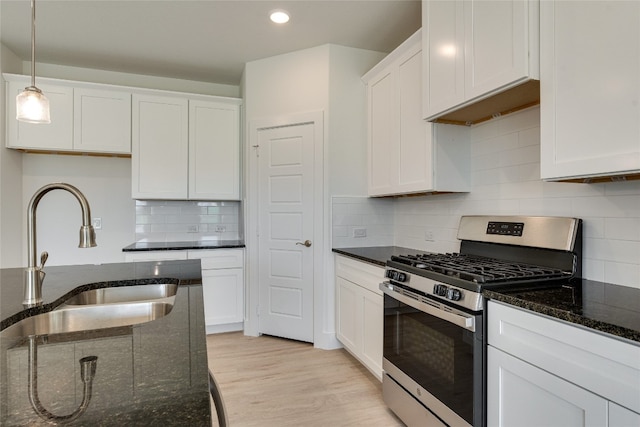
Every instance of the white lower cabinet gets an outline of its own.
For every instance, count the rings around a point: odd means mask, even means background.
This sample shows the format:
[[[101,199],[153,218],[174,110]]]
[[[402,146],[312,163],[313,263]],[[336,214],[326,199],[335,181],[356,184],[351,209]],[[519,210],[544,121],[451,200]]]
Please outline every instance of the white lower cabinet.
[[[528,427],[547,426],[579,427],[586,426],[607,426],[607,401],[600,397],[532,365],[490,346],[488,350],[487,384],[488,392],[488,425],[505,427],[510,426]]]
[[[491,426],[594,426],[627,427],[640,425],[640,346],[527,311],[490,301],[488,305],[487,316],[488,349],[487,354],[487,424]]]
[[[337,337],[344,347],[366,367],[380,380],[382,379],[383,322],[383,296],[378,286],[384,275],[384,269],[363,262],[336,255],[336,323]]]
[[[205,321],[208,333],[214,333],[243,330],[244,312],[244,282],[243,265],[244,253],[243,249],[218,249],[214,250],[208,250],[188,251],[188,259],[201,259]]]
[[[126,260],[132,262],[185,259],[201,259],[203,296],[206,329],[207,333],[214,333],[244,330],[244,250],[240,248],[226,249],[174,251],[151,251],[127,253]]]

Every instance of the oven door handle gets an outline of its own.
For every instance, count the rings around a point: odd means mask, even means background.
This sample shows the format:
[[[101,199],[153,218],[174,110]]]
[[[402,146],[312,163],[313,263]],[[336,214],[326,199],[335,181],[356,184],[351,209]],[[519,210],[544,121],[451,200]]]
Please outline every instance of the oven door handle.
[[[388,282],[382,282],[379,287],[383,293],[399,301],[420,311],[424,312],[473,332],[475,332],[475,318],[471,316],[467,316],[461,312],[455,313],[457,312],[446,311],[442,309],[414,299],[394,290],[392,284]]]

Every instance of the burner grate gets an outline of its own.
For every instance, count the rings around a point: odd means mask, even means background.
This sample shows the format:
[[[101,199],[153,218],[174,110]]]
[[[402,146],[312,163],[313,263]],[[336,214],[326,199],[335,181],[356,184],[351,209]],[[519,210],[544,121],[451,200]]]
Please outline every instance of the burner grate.
[[[392,256],[393,261],[414,267],[419,269],[438,273],[481,284],[487,283],[514,282],[524,280],[570,277],[570,274],[558,269],[530,264],[513,262],[479,256],[456,253],[448,253],[444,254],[427,254]]]

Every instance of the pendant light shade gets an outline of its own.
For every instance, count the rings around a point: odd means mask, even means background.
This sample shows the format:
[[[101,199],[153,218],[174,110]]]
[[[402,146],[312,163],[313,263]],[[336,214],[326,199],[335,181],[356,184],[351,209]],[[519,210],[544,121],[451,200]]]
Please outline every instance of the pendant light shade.
[[[49,101],[35,85],[35,0],[31,0],[31,10],[32,14],[31,25],[31,85],[23,90],[16,98],[16,116],[17,120],[30,123],[38,123],[47,124],[51,122],[50,117]]]
[[[20,121],[31,123],[37,123],[48,124],[51,122],[50,117],[49,101],[38,88],[33,86],[25,88],[16,98],[17,112],[16,118]]]

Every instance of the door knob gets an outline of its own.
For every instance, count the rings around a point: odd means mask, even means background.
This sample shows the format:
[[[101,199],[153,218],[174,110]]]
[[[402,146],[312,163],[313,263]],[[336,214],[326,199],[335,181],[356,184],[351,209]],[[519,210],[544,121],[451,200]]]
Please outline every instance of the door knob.
[[[306,247],[310,247],[312,244],[310,240],[305,240],[305,242],[297,242],[296,245],[304,245]]]

